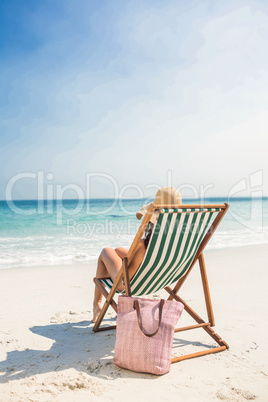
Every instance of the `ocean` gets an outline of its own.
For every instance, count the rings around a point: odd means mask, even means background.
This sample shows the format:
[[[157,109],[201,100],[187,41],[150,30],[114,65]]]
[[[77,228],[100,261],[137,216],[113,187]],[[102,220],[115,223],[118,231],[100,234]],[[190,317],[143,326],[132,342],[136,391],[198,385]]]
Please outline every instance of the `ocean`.
[[[88,263],[96,260],[102,248],[107,246],[112,247],[122,246],[128,248],[131,244],[140,223],[134,213],[151,200],[131,199],[93,199],[89,200],[40,201],[35,200],[15,201],[11,203],[0,201],[0,269],[16,267],[69,264]],[[229,202],[230,206],[228,211],[211,240],[207,249],[215,249],[268,243],[268,198],[234,198],[229,200],[221,198],[204,199],[204,203],[220,203]],[[195,204],[201,201],[196,199],[184,199],[184,204]]]

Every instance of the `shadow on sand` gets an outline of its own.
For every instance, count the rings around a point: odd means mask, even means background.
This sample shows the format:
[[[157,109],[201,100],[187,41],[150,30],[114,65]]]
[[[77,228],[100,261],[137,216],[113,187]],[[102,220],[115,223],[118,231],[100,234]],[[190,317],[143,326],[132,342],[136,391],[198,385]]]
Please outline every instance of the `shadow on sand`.
[[[15,350],[7,353],[7,360],[0,362],[0,382],[5,382],[30,377],[38,374],[58,372],[71,368],[75,369],[79,372],[83,372],[100,378],[112,380],[121,377],[157,378],[157,376],[140,373],[135,373],[119,368],[113,364],[113,354],[116,337],[116,331],[114,330],[95,333],[92,330],[93,324],[87,320],[74,323],[64,323],[41,326],[35,326],[29,329],[36,335],[52,339],[54,342],[49,350],[42,350],[26,349],[21,351]],[[182,347],[188,345],[192,345],[211,348],[211,346],[203,343],[195,342],[190,342],[180,339],[174,339],[173,345],[177,352]],[[109,324],[115,325],[109,318]]]

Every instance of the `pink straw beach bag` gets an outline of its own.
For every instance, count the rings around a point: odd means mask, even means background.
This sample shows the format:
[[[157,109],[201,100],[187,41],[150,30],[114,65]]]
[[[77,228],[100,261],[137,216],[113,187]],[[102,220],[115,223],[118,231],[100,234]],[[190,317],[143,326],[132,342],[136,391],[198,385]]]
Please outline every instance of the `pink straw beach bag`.
[[[176,301],[162,300],[154,300],[125,296],[119,296],[118,301],[118,305],[117,326],[114,362],[117,366],[134,371],[161,375],[170,371],[171,361],[171,354],[174,335],[174,328],[183,311],[183,304]]]

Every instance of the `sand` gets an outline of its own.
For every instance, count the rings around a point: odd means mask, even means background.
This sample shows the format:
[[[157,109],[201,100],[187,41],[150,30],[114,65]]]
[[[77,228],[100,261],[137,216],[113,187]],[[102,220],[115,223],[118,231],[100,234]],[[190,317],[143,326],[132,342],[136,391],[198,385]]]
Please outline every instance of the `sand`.
[[[215,330],[231,346],[228,351],[184,361],[172,365],[170,373],[160,377],[132,372],[118,368],[112,363],[116,331],[92,333],[92,305],[94,265],[59,266],[22,268],[0,270],[0,401],[126,401],[148,400],[161,401],[240,401],[249,400],[268,401],[268,362],[267,341],[268,335],[267,312],[267,294],[268,272],[267,267],[268,245],[258,245],[249,247],[210,251],[205,254],[206,263],[216,323]],[[172,356],[181,355],[182,351],[191,353],[214,343],[202,328],[198,330],[176,334]],[[200,289],[200,276],[196,265],[182,289],[181,294],[201,315],[206,313]],[[115,322],[115,314],[110,309],[106,323]],[[190,322],[183,312],[180,325]]]

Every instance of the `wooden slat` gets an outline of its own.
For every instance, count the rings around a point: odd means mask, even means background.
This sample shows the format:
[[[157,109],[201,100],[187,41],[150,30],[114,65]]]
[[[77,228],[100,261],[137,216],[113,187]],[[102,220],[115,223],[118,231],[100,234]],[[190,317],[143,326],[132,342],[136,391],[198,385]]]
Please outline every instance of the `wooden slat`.
[[[99,289],[101,291],[105,298],[107,298],[109,293],[106,290],[99,278],[94,278],[93,280],[95,284]],[[111,302],[111,305],[116,313],[117,313],[117,305],[113,299]]]
[[[171,363],[175,363],[181,361],[193,358],[210,354],[220,352],[228,348],[225,347],[227,346],[221,346],[219,347],[213,348],[211,349],[198,352],[177,357],[171,359]]]
[[[113,325],[109,326],[100,327],[96,330],[93,332],[98,332],[110,330],[116,329],[116,325],[111,326]]]
[[[207,312],[208,318],[209,321],[211,326],[215,326],[215,321],[213,311],[211,299],[210,294],[207,277],[203,253],[201,253],[199,257],[199,263],[201,276],[204,294]]]
[[[207,323],[203,323],[189,326],[178,328],[176,328],[174,332],[175,332],[175,333],[189,330],[202,327],[207,326],[211,325],[210,324],[208,321]]]
[[[130,263],[133,256],[136,250],[137,246],[138,246],[143,235],[148,224],[153,213],[155,208],[153,204],[154,203],[151,203],[144,217],[136,235],[127,254],[127,258],[129,263]]]
[[[124,280],[126,294],[127,296],[131,296],[130,284],[129,277],[128,265],[128,261],[127,257],[124,257],[122,261],[123,261]]]
[[[109,305],[113,304],[114,301],[113,298],[116,292],[117,288],[119,284],[122,280],[123,276],[123,268],[122,266],[115,281],[108,295],[100,313],[98,316],[94,326],[93,329],[94,332],[97,332],[100,325],[108,309]]]
[[[154,205],[154,208],[157,209],[189,209],[193,208],[197,209],[204,208],[217,208],[224,209],[226,208],[226,204],[180,204],[172,205],[174,204],[169,205],[165,204],[159,205]]]
[[[223,205],[225,206],[218,214],[212,224],[209,230],[205,236],[199,247],[198,251],[197,249],[196,257],[199,258],[199,256],[203,251],[213,234],[226,213],[229,207],[230,206],[226,203]]]

